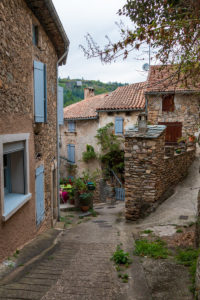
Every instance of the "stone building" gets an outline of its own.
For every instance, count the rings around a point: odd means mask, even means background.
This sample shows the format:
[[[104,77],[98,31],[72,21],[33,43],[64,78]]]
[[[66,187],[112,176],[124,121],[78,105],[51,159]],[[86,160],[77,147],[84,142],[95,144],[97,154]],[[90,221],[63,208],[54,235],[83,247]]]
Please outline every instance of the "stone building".
[[[86,144],[93,146],[97,154],[100,150],[99,145],[97,145],[97,140],[95,137],[98,129],[111,122],[114,124],[116,134],[123,138],[124,133],[127,128],[137,123],[137,118],[139,113],[145,109],[145,103],[144,90],[143,88],[145,83],[143,82],[117,88],[115,91],[109,94],[105,94],[94,96],[94,91],[91,87],[84,90],[85,98],[81,101],[64,108],[64,125],[61,129],[61,151],[60,149],[61,157],[61,177],[65,177],[71,174],[73,165],[77,165],[77,175],[81,175],[84,170],[94,171],[98,168],[100,168],[100,163],[96,160],[86,163],[82,159],[82,154],[86,149]]]
[[[57,94],[57,74],[59,65],[65,64],[69,46],[69,42],[55,9],[51,0],[44,1],[40,0],[1,0],[0,5],[0,63],[1,67],[0,74],[0,186],[0,261],[14,252],[18,248],[31,239],[38,233],[52,226],[53,219],[57,217],[58,211],[57,186],[57,179],[58,157],[57,144],[59,125]]]
[[[180,80],[176,71],[175,67],[169,65],[164,67],[158,66],[151,66],[148,77],[147,88],[145,93],[147,101],[148,115],[148,121],[152,124],[166,125],[166,143],[171,144],[176,143],[178,138],[183,136],[194,135],[195,131],[197,131],[199,124],[200,86],[195,86],[192,84],[186,83]]]

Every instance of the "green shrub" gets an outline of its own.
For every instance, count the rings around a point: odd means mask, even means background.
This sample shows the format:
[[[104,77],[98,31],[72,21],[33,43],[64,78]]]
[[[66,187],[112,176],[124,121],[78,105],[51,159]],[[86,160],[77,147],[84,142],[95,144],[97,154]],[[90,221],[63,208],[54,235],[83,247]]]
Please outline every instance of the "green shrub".
[[[113,254],[111,258],[111,260],[112,260],[117,264],[125,264],[123,265],[130,264],[131,262],[131,261],[129,257],[129,253],[128,252],[124,252],[123,248],[122,250],[120,246],[121,245],[118,245],[115,252]]]
[[[140,256],[146,256],[151,257],[156,259],[163,258],[167,258],[168,254],[169,256],[169,252],[168,250],[165,246],[165,244],[163,241],[159,240],[152,242],[145,240],[137,240],[135,243],[135,247],[134,254]]]

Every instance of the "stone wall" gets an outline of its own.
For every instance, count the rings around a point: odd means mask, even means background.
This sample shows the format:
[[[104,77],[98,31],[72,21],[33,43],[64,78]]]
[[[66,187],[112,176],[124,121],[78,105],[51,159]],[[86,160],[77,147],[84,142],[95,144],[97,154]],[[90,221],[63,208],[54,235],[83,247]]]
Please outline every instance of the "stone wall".
[[[159,123],[158,122],[182,122],[182,135],[185,136],[188,134],[194,134],[195,131],[197,131],[199,123],[199,116],[200,98],[199,94],[194,95],[188,94],[175,94],[174,99],[174,104],[175,108],[173,112],[162,112],[162,96],[156,95],[148,95],[148,121],[154,125]]]
[[[187,173],[188,168],[192,162],[195,156],[195,149],[193,148],[189,149],[185,152],[178,155],[174,155],[173,157],[165,157],[165,131],[161,131],[156,134],[156,130],[153,131],[154,137],[149,134],[140,134],[131,132],[127,132],[125,139],[125,196],[126,218],[130,220],[136,220],[139,218],[144,216],[152,211],[157,207],[159,203],[165,199],[165,192],[173,185],[178,183]]]
[[[8,256],[23,244],[34,237],[38,232],[50,227],[52,218],[52,199],[51,194],[52,188],[51,184],[52,180],[52,164],[56,165],[56,160],[57,152],[56,148],[57,140],[56,136],[57,86],[57,55],[53,45],[40,24],[26,4],[23,0],[4,0],[0,2],[0,63],[1,67],[0,74],[0,134],[30,133],[30,140],[29,144],[30,156],[30,192],[32,196],[31,200],[6,222],[2,222],[0,217],[0,262],[4,257]],[[34,102],[33,79],[33,60],[41,61],[47,65],[47,122],[42,124],[35,124],[34,119]],[[35,168],[42,163],[44,164],[45,176],[45,219],[40,228],[36,228],[35,191]],[[39,47],[33,46],[32,41],[32,23],[39,25]],[[0,214],[3,213],[0,206]]]
[[[196,245],[198,249],[200,245],[200,190],[199,190],[197,202],[197,214],[196,231]],[[196,278],[195,282],[196,288],[196,299],[199,300],[200,298],[200,255],[197,262],[196,274]]]

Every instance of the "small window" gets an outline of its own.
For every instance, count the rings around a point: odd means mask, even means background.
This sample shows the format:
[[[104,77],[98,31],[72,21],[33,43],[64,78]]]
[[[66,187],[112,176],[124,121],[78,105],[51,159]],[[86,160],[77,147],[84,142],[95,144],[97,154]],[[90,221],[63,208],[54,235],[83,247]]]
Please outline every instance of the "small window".
[[[123,134],[123,118],[117,117],[115,119],[115,134]]]
[[[71,132],[75,132],[75,121],[68,121],[68,131]]]
[[[173,112],[174,110],[174,95],[172,94],[168,95],[164,95],[162,98],[162,111],[169,112]]]
[[[32,28],[32,39],[33,45],[38,46],[38,26],[37,25],[33,25]]]
[[[2,208],[2,217],[5,222],[8,219],[23,205],[31,198],[31,194],[29,192],[29,182],[28,175],[29,171],[28,166],[28,134],[20,134],[21,138],[23,135],[25,139],[16,141],[18,135],[10,135],[0,136],[0,149],[2,149],[2,159],[3,163],[2,167],[3,171],[1,198]],[[5,136],[6,143],[4,143],[4,138]]]
[[[75,145],[71,144],[68,144],[67,147],[67,153],[68,151],[67,156],[67,158],[68,162],[74,164],[75,162]]]

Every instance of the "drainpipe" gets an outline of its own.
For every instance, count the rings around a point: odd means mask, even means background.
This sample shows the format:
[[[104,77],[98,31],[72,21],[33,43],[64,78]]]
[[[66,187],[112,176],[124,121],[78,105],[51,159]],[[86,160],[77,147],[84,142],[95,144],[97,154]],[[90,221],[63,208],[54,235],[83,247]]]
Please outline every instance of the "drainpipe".
[[[66,56],[66,60],[67,58],[69,49],[69,45],[67,48],[67,49],[62,56],[57,62],[57,120],[56,124],[57,138],[57,195],[58,213],[58,222],[60,218],[60,197],[59,193],[60,179],[60,157],[59,140],[59,132],[58,115],[58,72],[59,64]]]

